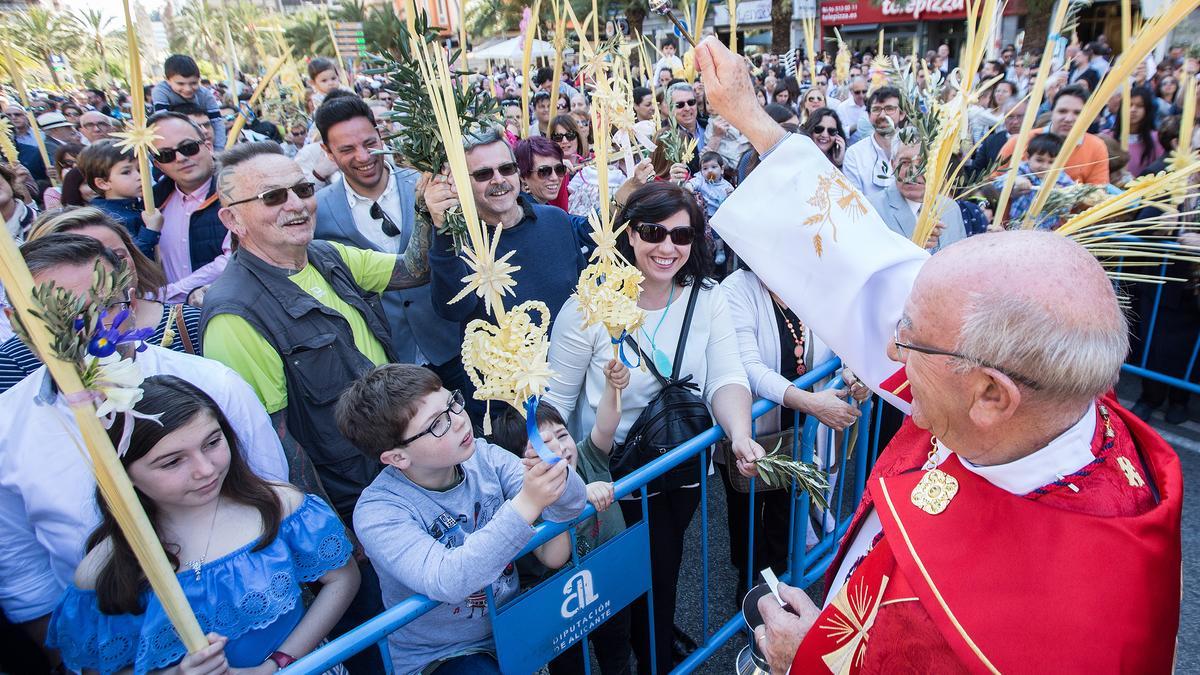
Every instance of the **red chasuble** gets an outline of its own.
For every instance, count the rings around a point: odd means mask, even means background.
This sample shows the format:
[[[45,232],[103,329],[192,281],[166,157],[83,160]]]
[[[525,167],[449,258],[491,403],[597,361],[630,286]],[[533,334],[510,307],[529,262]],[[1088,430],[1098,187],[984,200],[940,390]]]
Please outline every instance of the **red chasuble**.
[[[910,495],[924,473],[921,469],[930,448],[930,435],[907,422],[880,457],[831,572],[835,573],[864,516],[875,507],[884,532],[804,637],[790,673],[956,673],[960,672],[1167,673],[1172,670],[1180,610],[1182,474],[1176,453],[1147,425],[1107,397],[1101,401],[1092,449],[1095,460],[1074,474],[1022,496],[1010,494],[964,468],[953,454],[938,468],[957,479],[960,487],[943,512],[932,516],[913,504]]]

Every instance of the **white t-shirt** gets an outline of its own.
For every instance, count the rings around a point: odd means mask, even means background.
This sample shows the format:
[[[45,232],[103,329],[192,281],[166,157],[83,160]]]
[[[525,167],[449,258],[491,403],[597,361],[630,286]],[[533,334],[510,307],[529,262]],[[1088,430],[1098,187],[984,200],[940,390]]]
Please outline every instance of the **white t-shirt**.
[[[584,328],[577,300],[573,295],[563,306],[555,320],[549,354],[549,365],[556,374],[544,399],[555,406],[565,419],[570,419],[578,403],[580,407],[579,428],[571,431],[577,438],[590,431],[605,384],[604,368],[613,357],[611,338],[602,324]],[[735,329],[722,287],[715,285],[701,291],[693,315],[680,376],[692,375],[711,411],[713,396],[722,387],[732,383],[750,389],[740,357]],[[688,299],[695,288],[695,283],[679,292],[667,308],[646,313],[643,329],[638,330],[635,339],[645,353],[653,354],[651,340],[673,362]],[[630,368],[630,385],[621,393],[622,415],[614,438],[617,443],[623,441],[630,427],[661,387],[653,375],[638,368]],[[637,363],[632,348],[626,346],[627,359]]]
[[[60,395],[53,406],[34,402],[42,388],[46,369],[42,367],[0,396],[0,494],[0,605],[9,619],[16,623],[30,621],[52,612],[84,555],[86,539],[100,522],[95,500],[95,480],[72,412]],[[288,469],[281,443],[263,406],[249,386],[234,371],[215,361],[150,345],[135,359],[144,375],[174,375],[187,380],[212,397],[230,421],[251,470],[269,481],[288,482]]]

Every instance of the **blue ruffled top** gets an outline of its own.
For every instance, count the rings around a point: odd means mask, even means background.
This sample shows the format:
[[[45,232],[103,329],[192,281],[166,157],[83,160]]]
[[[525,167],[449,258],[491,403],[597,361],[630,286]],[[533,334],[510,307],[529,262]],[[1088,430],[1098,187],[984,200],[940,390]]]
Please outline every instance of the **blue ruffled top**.
[[[307,494],[299,507],[282,521],[277,538],[261,551],[252,551],[258,540],[203,566],[199,580],[190,568],[176,575],[203,631],[218,633],[229,638],[225,652],[231,667],[254,667],[264,662],[297,626],[304,612],[300,584],[317,580],[327,572],[346,565],[353,550],[342,523],[325,501]],[[141,614],[106,615],[100,612],[95,592],[70,586],[52,616],[46,645],[59,649],[66,664],[77,673],[86,669],[108,674],[132,666],[136,675],[174,665],[187,653],[157,597],[147,590],[144,600],[146,611]]]

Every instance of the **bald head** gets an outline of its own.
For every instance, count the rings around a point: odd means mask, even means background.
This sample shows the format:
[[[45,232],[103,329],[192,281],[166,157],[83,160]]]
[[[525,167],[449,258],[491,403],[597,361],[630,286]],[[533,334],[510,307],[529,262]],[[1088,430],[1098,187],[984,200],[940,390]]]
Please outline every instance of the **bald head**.
[[[1039,384],[1041,391],[1058,397],[1088,399],[1101,395],[1114,383],[1128,350],[1127,325],[1111,284],[1102,267],[1088,251],[1066,237],[1049,232],[1024,230],[1003,232],[968,238],[936,254],[923,268],[913,289],[913,305],[936,303],[936,319],[943,334],[957,336],[957,352],[1004,367]]]

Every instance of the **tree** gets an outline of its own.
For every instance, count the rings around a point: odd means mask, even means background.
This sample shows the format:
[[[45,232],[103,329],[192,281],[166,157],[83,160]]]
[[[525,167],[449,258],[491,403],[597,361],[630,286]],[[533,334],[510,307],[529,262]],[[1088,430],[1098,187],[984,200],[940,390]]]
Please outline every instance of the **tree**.
[[[99,61],[99,66],[97,70],[99,77],[97,84],[103,89],[109,82],[107,74],[109,67],[107,57],[106,42],[111,36],[114,18],[105,16],[97,9],[82,9],[71,17],[80,33],[92,50],[94,55]]]
[[[72,51],[80,44],[79,36],[74,23],[64,15],[49,11],[41,7],[31,6],[23,12],[15,15],[12,29],[15,37],[14,44],[28,53],[45,66],[49,72],[56,88],[62,89],[60,78],[53,64],[53,56]]]
[[[394,9],[392,3],[385,3],[370,13],[364,23],[364,36],[368,52],[378,54],[388,55],[392,58],[405,58],[401,51],[400,33],[406,29],[404,23]]]
[[[303,60],[320,55],[332,55],[334,52],[327,24],[323,16],[316,12],[305,12],[294,16],[290,25],[284,30],[284,37],[294,57],[299,60]]]
[[[793,8],[792,0],[773,0],[771,10],[771,23],[772,33],[771,52],[775,54],[782,54],[791,49],[791,25]]]
[[[207,0],[194,0],[183,5],[173,22],[176,33],[176,42],[179,46],[179,51],[188,53],[194,56],[204,54],[214,66],[226,62],[217,46],[224,43],[222,34],[220,30],[221,22],[218,12],[208,5]]]

